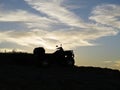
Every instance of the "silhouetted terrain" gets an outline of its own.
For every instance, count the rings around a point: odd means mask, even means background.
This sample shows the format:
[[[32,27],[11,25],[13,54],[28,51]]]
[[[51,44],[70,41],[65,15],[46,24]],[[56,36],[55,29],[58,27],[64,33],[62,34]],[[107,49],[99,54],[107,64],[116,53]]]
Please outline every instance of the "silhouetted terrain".
[[[32,54],[29,54],[24,53],[20,54],[16,54],[14,57],[15,54],[4,54],[0,54],[0,90],[120,90],[120,73],[118,70],[114,70],[105,68],[93,67],[76,67],[78,66],[70,67],[56,67],[58,66],[52,67],[42,67],[36,66],[36,64],[33,65],[33,58]],[[12,56],[10,55],[14,55]]]

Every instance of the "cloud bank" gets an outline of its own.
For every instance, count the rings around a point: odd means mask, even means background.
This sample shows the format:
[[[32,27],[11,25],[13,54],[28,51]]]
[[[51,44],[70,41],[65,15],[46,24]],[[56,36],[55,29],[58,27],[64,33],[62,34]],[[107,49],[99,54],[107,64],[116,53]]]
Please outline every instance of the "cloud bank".
[[[43,16],[39,14],[33,13],[26,10],[22,10],[18,9],[17,11],[4,11],[4,8],[0,9],[0,23],[6,22],[10,24],[13,22],[15,23],[20,22],[22,22],[17,24],[22,24],[23,28],[20,29],[22,30],[16,30],[17,27],[15,28],[11,26],[10,28],[9,26],[9,30],[2,31],[2,28],[6,26],[4,26],[0,28],[0,37],[0,43],[5,42],[12,42],[22,46],[32,47],[35,46],[43,46],[49,49],[53,49],[54,48],[56,44],[62,44],[66,48],[73,48],[81,46],[92,46],[96,44],[90,42],[92,41],[92,42],[97,39],[102,37],[115,35],[119,32],[120,28],[120,6],[111,4],[107,4],[101,5],[94,7],[92,11],[90,16],[88,16],[89,22],[85,22],[80,16],[76,14],[72,11],[67,8],[62,6],[62,3],[66,2],[64,1],[66,0],[25,0],[25,1],[30,7],[39,12],[45,14],[44,16]]]

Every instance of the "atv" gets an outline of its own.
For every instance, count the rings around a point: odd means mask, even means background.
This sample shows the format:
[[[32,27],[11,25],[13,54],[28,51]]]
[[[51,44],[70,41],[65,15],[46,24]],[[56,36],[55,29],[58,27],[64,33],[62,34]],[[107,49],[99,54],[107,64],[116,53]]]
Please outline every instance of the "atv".
[[[61,47],[58,47],[56,51],[53,53],[45,53],[45,49],[42,47],[38,47],[33,50],[34,56],[36,60],[36,63],[42,66],[74,66],[74,62],[75,63],[73,50],[65,50]]]

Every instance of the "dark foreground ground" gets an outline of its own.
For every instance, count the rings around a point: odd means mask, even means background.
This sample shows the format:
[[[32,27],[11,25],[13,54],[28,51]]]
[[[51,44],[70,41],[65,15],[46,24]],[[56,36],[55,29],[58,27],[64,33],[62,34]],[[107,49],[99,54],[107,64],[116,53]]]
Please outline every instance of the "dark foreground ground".
[[[114,70],[102,68],[88,67],[75,67],[71,68],[65,67],[45,67],[47,68],[40,67],[30,66],[12,65],[1,65],[0,68],[0,90],[120,90],[120,73],[118,70]]]

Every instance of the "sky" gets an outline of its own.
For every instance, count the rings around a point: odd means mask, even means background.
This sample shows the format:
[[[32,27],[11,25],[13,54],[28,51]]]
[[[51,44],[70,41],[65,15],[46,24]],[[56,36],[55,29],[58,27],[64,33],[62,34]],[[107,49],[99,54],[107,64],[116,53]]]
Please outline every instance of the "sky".
[[[13,49],[17,51],[22,50],[20,51],[31,52],[36,47],[44,47],[46,50],[46,52],[54,52],[56,48],[56,44],[57,45],[63,44],[62,45],[65,50],[74,50],[75,56],[76,65],[81,66],[91,66],[107,68],[120,69],[120,0],[0,0],[0,51],[4,51],[4,50],[8,51]]]

